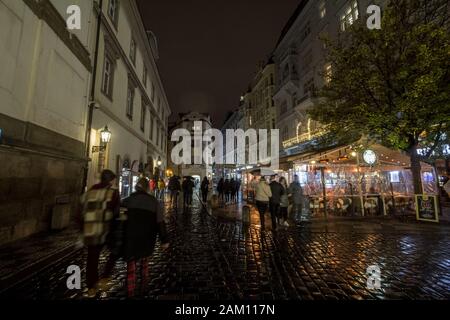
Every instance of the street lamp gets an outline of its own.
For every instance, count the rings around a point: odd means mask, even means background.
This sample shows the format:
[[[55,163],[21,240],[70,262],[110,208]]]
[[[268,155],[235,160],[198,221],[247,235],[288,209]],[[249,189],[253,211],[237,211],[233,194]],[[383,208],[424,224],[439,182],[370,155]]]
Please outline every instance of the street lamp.
[[[100,137],[101,145],[99,146],[93,146],[92,149],[92,153],[95,153],[102,152],[106,151],[106,147],[109,142],[110,142],[111,138],[111,133],[107,126],[105,126],[100,132]]]
[[[108,126],[104,126],[106,127],[100,131],[101,139],[102,143],[106,144],[110,142],[111,138],[111,133],[108,128]]]
[[[159,156],[157,161],[157,165],[159,168],[162,164],[162,161],[160,156]]]

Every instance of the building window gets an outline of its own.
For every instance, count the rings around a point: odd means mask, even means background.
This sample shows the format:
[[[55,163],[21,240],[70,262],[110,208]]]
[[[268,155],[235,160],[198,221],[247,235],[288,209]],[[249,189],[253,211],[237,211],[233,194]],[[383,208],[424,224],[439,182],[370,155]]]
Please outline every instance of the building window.
[[[147,106],[146,106],[144,101],[142,101],[141,110],[140,128],[142,132],[145,132],[145,124],[146,116]]]
[[[159,96],[158,95],[157,102],[157,107],[158,105],[157,109],[158,107],[157,112],[160,117],[161,105],[161,100]]]
[[[136,62],[136,43],[134,39],[131,39],[130,48],[130,54],[129,56],[131,60],[133,63],[134,65]]]
[[[325,83],[328,84],[331,82],[332,72],[332,68],[331,64],[327,64],[326,66],[325,64],[324,77]]]
[[[152,83],[151,98],[152,102],[154,102],[155,94],[155,87],[153,83]]]
[[[109,3],[108,10],[108,14],[111,20],[114,24],[116,27],[118,23],[119,1],[120,0],[110,0]]]
[[[288,78],[290,70],[289,71],[289,66],[290,65],[286,64],[283,71],[283,80],[286,80]]]
[[[289,139],[289,130],[288,126],[286,126],[283,128],[282,135],[282,140],[284,141]]]
[[[319,10],[320,18],[324,18],[326,15],[326,4],[324,0],[320,2],[319,6]]]
[[[134,102],[135,90],[134,86],[130,83],[129,82],[127,95],[126,110],[126,115],[131,121],[133,118],[133,108]]]
[[[159,146],[159,142],[160,138],[159,136],[160,132],[159,127],[157,127],[156,132],[157,132],[156,141],[156,145]]]
[[[311,32],[311,29],[310,22],[308,21],[302,31],[302,34],[301,41],[303,41],[308,37]]]
[[[154,118],[152,114],[149,116],[151,117],[150,122],[150,135],[149,137],[152,142],[153,140],[153,133],[154,129],[153,131],[154,125]]]
[[[310,79],[304,83],[304,95],[314,96],[315,92],[315,89],[314,78],[312,78]]]
[[[358,6],[357,0],[352,0],[350,4],[345,8],[344,12],[341,16],[340,20],[341,30],[344,31],[354,23],[358,18],[359,17]]]
[[[107,56],[105,56],[103,72],[102,87],[101,86],[102,91],[107,97],[112,98],[113,81],[114,77],[114,66],[111,59]]]
[[[280,110],[280,115],[282,115],[286,113],[287,111],[287,102],[285,102],[281,105]]]
[[[144,64],[143,71],[143,77],[142,79],[144,87],[147,88],[147,83],[148,71],[146,66]]]

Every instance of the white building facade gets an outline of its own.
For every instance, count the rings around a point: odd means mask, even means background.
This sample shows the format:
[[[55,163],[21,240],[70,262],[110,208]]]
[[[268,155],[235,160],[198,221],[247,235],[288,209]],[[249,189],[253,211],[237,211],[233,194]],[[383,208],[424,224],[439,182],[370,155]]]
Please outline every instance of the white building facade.
[[[77,209],[80,194],[86,181],[88,187],[95,183],[99,172],[106,167],[121,174],[123,168],[142,173],[153,171],[160,160],[162,170],[166,165],[167,123],[170,110],[155,62],[157,55],[155,38],[147,36],[135,1],[99,0],[0,0],[0,122],[0,244],[19,239],[34,233],[67,226]],[[66,23],[68,17],[67,8],[72,5],[80,6],[80,30],[68,30]],[[99,133],[106,125],[111,133],[111,142],[102,146]],[[94,78],[98,19],[100,15],[101,21],[96,77]],[[134,87],[134,99],[128,99],[128,89]],[[89,106],[95,106],[91,119]],[[90,93],[95,79],[95,92]],[[91,134],[87,144],[88,127]],[[106,63],[105,57],[109,58],[110,64]],[[102,3],[101,15],[98,7]]]
[[[84,146],[87,110],[92,64],[89,48],[93,39],[89,23],[93,15],[91,2],[80,0],[68,1],[64,0],[34,1],[0,0],[0,7],[0,112],[0,244],[19,239],[37,232],[48,230],[52,223],[52,218],[55,214],[70,220],[70,214],[76,207],[82,187],[82,178],[87,158]],[[66,28],[67,7],[72,4],[78,5],[84,13],[81,17],[82,29],[71,33]],[[62,221],[63,226],[69,221]]]
[[[345,32],[346,27],[359,19],[363,19],[367,16],[366,11],[370,4],[377,4],[384,1],[352,0],[320,1],[302,0],[283,30],[274,52],[274,58],[276,66],[277,82],[274,97],[277,113],[277,127],[280,131],[280,148],[282,157],[292,155],[299,144],[306,143],[323,134],[320,125],[308,117],[306,110],[318,103],[316,91],[324,85],[328,74],[332,72],[332,66],[329,61],[325,61],[325,48],[321,36],[336,38],[339,32]]]
[[[95,92],[90,144],[90,157],[92,161],[90,165],[88,186],[95,182],[102,169],[109,168],[120,175],[119,188],[122,197],[129,196],[139,176],[163,175],[167,166],[167,144],[168,118],[172,113],[155,63],[158,57],[157,43],[153,34],[146,32],[135,1],[104,0],[101,15],[101,22]],[[111,133],[111,139],[103,152],[94,152],[92,147],[101,145],[101,132],[106,126]]]
[[[210,115],[205,113],[193,112],[187,113],[179,114],[179,120],[172,127],[170,131],[170,138],[174,130],[180,129],[184,129],[186,133],[181,139],[190,139],[191,145],[189,152],[191,152],[190,163],[179,164],[172,162],[171,156],[172,150],[180,141],[171,141],[168,154],[169,158],[169,168],[172,173],[181,177],[187,176],[191,176],[200,181],[205,177],[212,179],[212,160],[205,161],[204,158],[194,151],[194,146],[201,146],[203,151],[209,144],[209,142],[204,142],[203,138],[205,134],[205,131],[212,128]],[[196,131],[200,133],[200,135],[195,135]]]

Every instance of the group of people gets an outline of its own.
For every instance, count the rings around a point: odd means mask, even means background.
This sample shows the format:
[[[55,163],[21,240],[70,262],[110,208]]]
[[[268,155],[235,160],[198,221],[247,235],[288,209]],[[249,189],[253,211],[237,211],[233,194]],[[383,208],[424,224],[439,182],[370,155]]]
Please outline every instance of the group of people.
[[[297,175],[295,175],[294,180],[288,187],[286,179],[281,176],[277,182],[277,176],[271,176],[269,184],[265,178],[266,177],[261,177],[259,182],[255,185],[255,194],[256,206],[260,215],[261,228],[265,229],[265,214],[268,208],[271,216],[272,227],[275,231],[278,226],[289,226],[288,219],[288,209],[291,202],[293,215],[298,216],[302,212],[303,195],[303,191]],[[291,200],[289,202],[289,196]]]
[[[155,178],[150,179],[150,192],[159,200],[164,200],[165,191],[166,187],[166,184],[163,179],[158,177],[153,177]]]
[[[230,179],[227,179],[221,178],[218,183],[217,187],[217,191],[219,196],[219,200],[220,200],[226,204],[231,203],[238,203],[239,191],[241,187],[241,180],[235,180],[233,177],[230,181]]]
[[[101,181],[83,195],[81,203],[80,225],[83,235],[84,243],[87,248],[87,259],[86,276],[88,291],[88,297],[95,297],[99,291],[108,291],[111,283],[109,278],[118,259],[123,258],[127,263],[127,289],[128,297],[133,297],[135,293],[137,264],[140,264],[141,289],[143,294],[148,282],[148,259],[153,253],[158,235],[164,249],[168,248],[168,238],[165,224],[163,218],[163,208],[160,201],[151,193],[150,184],[147,178],[140,178],[135,186],[135,192],[121,201],[119,193],[115,186],[116,175],[111,170],[104,170],[101,174]],[[109,253],[103,274],[99,278],[99,258],[105,246],[109,249]]]

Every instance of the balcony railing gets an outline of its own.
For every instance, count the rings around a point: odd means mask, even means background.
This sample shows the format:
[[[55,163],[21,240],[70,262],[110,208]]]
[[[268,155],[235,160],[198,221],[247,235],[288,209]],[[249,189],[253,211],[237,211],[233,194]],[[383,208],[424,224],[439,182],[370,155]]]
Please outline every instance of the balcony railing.
[[[292,138],[285,140],[282,142],[283,148],[288,148],[294,146],[298,144],[303,143],[322,136],[327,132],[323,131],[316,131],[318,132],[310,133],[303,133],[296,136]]]

